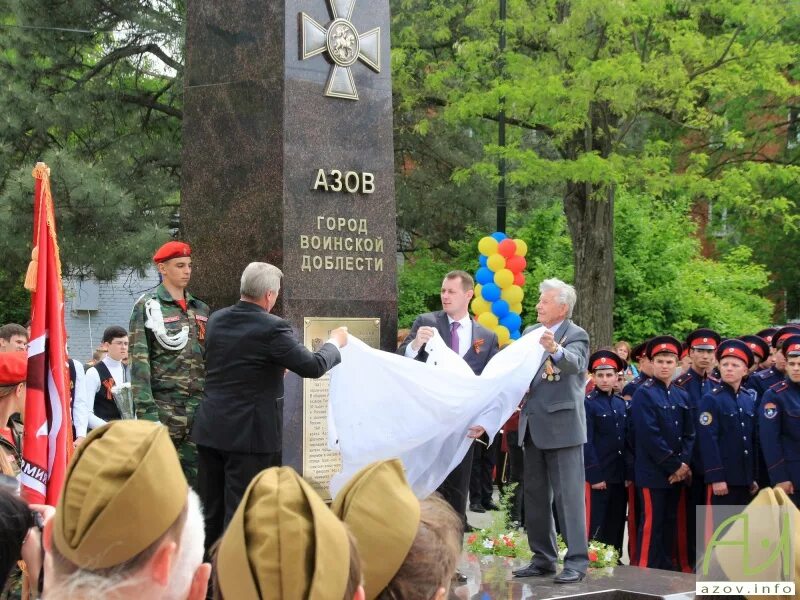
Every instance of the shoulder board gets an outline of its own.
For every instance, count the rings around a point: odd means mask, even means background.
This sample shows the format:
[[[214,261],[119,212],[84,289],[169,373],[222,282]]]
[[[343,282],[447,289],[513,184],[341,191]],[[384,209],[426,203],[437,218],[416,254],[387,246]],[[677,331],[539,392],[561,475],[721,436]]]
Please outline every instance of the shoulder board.
[[[711,392],[713,394],[718,394],[722,392],[724,388],[722,386],[712,387]]]
[[[789,387],[787,382],[786,381],[782,381],[778,382],[769,388],[772,391],[777,394],[777,393],[781,393],[788,389]]]
[[[721,378],[717,377],[713,375],[707,375],[707,380],[715,384],[717,384],[721,383]]]
[[[209,308],[209,304],[204,301],[196,296],[192,294],[190,294],[190,301],[192,301],[207,308]]]
[[[771,366],[769,369],[762,370],[757,372],[756,375],[759,378],[763,380],[773,376],[774,374],[774,370]]]
[[[682,387],[692,379],[692,375],[690,372],[686,372],[677,377],[673,382],[673,384]]]
[[[643,386],[652,387],[653,383],[653,379],[651,378],[647,378],[642,385]]]

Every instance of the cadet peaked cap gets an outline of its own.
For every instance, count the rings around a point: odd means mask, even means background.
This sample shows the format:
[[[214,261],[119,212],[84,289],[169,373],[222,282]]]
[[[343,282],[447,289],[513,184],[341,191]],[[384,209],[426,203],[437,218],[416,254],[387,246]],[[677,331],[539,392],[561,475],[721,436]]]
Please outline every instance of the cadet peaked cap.
[[[402,566],[418,532],[420,521],[420,505],[407,482],[401,461],[395,459],[376,462],[362,469],[339,491],[330,509],[347,524],[356,539],[362,561],[367,600],[373,600],[387,587]]]
[[[690,350],[692,349],[709,350],[715,350],[721,341],[720,335],[716,332],[707,328],[700,328],[690,333],[686,338],[686,342]]]
[[[629,357],[633,360],[638,361],[641,357],[646,356],[646,351],[649,340],[646,340],[635,346],[631,351],[631,356]]]
[[[191,248],[187,243],[178,241],[170,241],[161,246],[157,251],[153,257],[153,262],[158,263],[164,262],[174,258],[185,257],[191,257]]]
[[[757,332],[756,336],[760,337],[769,344],[771,344],[773,336],[778,329],[774,327],[769,327]]]
[[[759,358],[760,361],[764,361],[770,354],[770,344],[758,335],[744,335],[739,338],[746,343],[755,356]]]
[[[747,343],[742,340],[736,339],[729,339],[720,343],[716,351],[715,355],[718,361],[723,358],[730,357],[737,358],[742,361],[750,368],[755,361],[753,353]]]
[[[237,600],[342,600],[349,580],[350,560],[350,542],[346,527],[331,511],[315,490],[290,467],[276,467],[262,471],[250,483],[220,543],[216,559],[218,583],[224,597]]]
[[[104,569],[118,565],[135,557],[163,536],[177,520],[187,504],[188,486],[167,428],[159,423],[141,420],[117,420],[93,430],[77,450],[68,469],[54,521],[53,542],[61,554],[73,564],[88,570]]]
[[[674,354],[676,357],[680,355],[681,347],[681,342],[672,336],[658,336],[653,338],[648,342],[647,349],[647,357],[651,359],[658,354],[665,353]]]
[[[800,326],[790,325],[782,327],[776,331],[772,338],[771,345],[779,350],[784,341],[790,336],[800,334]]]
[[[800,335],[792,335],[784,338],[782,351],[786,357],[793,357],[800,356]]]
[[[617,372],[624,370],[627,366],[627,362],[616,354],[615,352],[607,350],[598,350],[589,357],[589,371],[594,372],[598,370],[611,369]]]

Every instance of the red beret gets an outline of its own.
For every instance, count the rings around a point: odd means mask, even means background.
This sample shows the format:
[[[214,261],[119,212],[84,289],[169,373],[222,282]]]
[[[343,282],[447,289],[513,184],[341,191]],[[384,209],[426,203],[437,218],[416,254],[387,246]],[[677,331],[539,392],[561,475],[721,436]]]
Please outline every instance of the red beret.
[[[18,351],[0,352],[0,385],[14,385],[26,381],[28,356],[26,352]]]
[[[154,263],[159,263],[167,261],[174,258],[191,256],[191,249],[189,245],[183,242],[177,241],[170,241],[160,247],[153,257]]]

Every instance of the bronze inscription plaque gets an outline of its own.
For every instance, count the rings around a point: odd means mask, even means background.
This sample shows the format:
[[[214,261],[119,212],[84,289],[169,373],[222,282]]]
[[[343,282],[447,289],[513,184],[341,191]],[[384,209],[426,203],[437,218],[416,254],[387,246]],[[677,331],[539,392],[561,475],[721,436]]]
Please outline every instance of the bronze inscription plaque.
[[[330,450],[328,443],[328,410],[330,375],[326,373],[321,379],[303,379],[303,467],[303,476],[326,501],[331,500],[329,489],[330,478],[342,468],[339,454]],[[304,345],[314,352],[329,339],[331,330],[341,326],[347,327],[349,332],[373,348],[380,348],[380,319],[369,318],[304,317]]]

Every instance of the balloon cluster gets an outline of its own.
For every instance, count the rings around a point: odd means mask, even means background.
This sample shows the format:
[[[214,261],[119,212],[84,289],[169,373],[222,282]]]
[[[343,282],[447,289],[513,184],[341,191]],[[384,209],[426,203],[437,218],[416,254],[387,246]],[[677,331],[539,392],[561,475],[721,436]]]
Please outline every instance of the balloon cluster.
[[[475,274],[476,286],[471,308],[479,323],[496,333],[501,347],[520,337],[524,277],[523,272],[526,266],[527,243],[520,239],[511,239],[501,232],[496,232],[489,236],[482,238],[478,243],[480,267]]]

